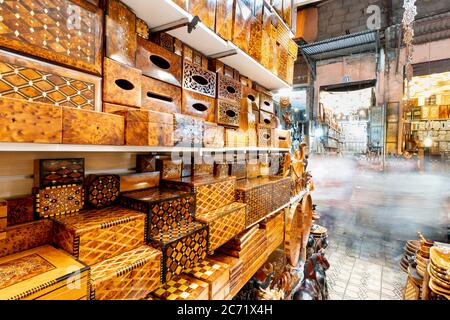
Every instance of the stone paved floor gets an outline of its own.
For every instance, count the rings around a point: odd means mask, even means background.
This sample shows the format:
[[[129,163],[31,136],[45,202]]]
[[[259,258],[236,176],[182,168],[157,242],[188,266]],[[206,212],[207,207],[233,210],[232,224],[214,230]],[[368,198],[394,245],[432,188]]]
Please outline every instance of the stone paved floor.
[[[322,217],[320,223],[329,229],[329,246],[325,252],[331,266],[327,273],[330,295],[330,299],[387,300],[402,299],[403,289],[406,282],[406,275],[399,267],[405,241],[416,238],[417,231],[421,231],[429,238],[441,241],[447,241],[444,225],[449,219],[448,200],[450,198],[449,177],[444,174],[392,173],[387,174],[359,171],[352,160],[322,159],[312,158],[308,169],[313,173],[316,189],[312,194],[314,203],[318,205],[318,210]]]

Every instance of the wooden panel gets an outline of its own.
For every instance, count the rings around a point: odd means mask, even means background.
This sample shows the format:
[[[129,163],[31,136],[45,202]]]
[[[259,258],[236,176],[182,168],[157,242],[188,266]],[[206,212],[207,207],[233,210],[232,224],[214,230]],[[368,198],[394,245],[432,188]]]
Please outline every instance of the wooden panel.
[[[183,88],[198,93],[205,95],[212,98],[216,98],[216,74],[208,70],[198,66],[185,60],[183,68]]]
[[[205,122],[203,128],[203,147],[217,148],[221,148],[224,147],[224,128],[214,123]]]
[[[23,0],[19,1],[1,1],[0,6],[2,13],[2,27],[0,31],[0,46],[63,64],[75,68],[100,74],[101,70],[102,44],[102,11],[97,7],[82,0],[57,0],[45,3],[33,0]]]
[[[234,102],[239,103],[242,97],[242,86],[240,82],[226,76],[223,76],[219,74],[218,77],[218,90],[217,95],[219,99],[226,100]]]
[[[216,0],[188,0],[188,11],[194,16],[199,16],[202,23],[212,30],[215,30],[215,20],[216,4]]]
[[[159,185],[160,177],[160,172],[150,172],[146,173],[126,175],[120,175],[120,192],[125,192],[129,191],[140,190],[154,187]]]
[[[217,100],[216,115],[216,119],[217,123],[222,125],[236,127],[240,127],[240,117],[241,109],[239,104],[225,101],[221,100]]]
[[[182,73],[181,58],[177,55],[151,42],[141,38],[138,38],[138,49],[136,57],[136,64],[137,68],[141,69],[143,74],[156,79],[178,86],[181,86],[181,77]]]
[[[15,99],[0,98],[0,142],[23,142],[46,143],[62,143],[62,108],[46,104]]]
[[[102,111],[106,113],[119,114],[121,113],[119,112],[125,111],[125,112],[129,110],[139,110],[139,108],[131,107],[120,105],[108,103],[103,103],[103,106]]]
[[[181,88],[146,76],[142,76],[142,91],[141,98],[142,96],[141,108],[162,112],[181,113]]]
[[[202,142],[203,138],[202,136],[203,128],[203,120],[188,115],[174,114],[174,146],[194,147],[198,147],[202,146]]]
[[[83,158],[70,158],[65,159],[43,159],[35,160],[34,169],[34,187],[48,187],[60,185],[77,184],[83,184],[85,171],[84,160]]]
[[[90,144],[113,145],[124,145],[124,117],[112,114],[69,108],[63,108],[63,143],[74,144]]]
[[[142,74],[140,70],[122,64],[105,57],[104,64],[103,101],[128,106],[139,107],[141,104],[141,78]]]
[[[250,40],[251,22],[252,12],[253,8],[251,5],[252,0],[236,0],[235,3],[234,24],[233,35],[233,43],[241,49],[246,52],[248,52]]]
[[[99,77],[61,67],[0,50],[0,92],[1,96],[51,104],[57,106],[63,106],[93,110],[101,110],[101,80]]]
[[[232,41],[233,19],[233,6],[234,0],[217,0],[216,9],[216,21],[215,30],[217,34],[226,40]]]
[[[61,185],[59,186],[42,188],[42,189],[37,188],[33,189],[35,203],[34,204],[36,215],[40,218],[45,218],[62,215],[75,213],[81,210],[84,206],[85,196],[83,186],[79,185]]]
[[[101,208],[114,205],[118,201],[120,189],[120,177],[117,175],[108,174],[110,175],[100,175],[90,174],[86,179],[86,184],[85,197],[86,203],[92,207]]]
[[[208,96],[191,91],[183,90],[182,97],[182,113],[188,115],[195,116],[203,119],[209,122],[215,122],[215,99]]]
[[[7,210],[8,208],[7,217],[7,225],[10,227],[19,224],[30,222],[34,220],[34,215],[33,198],[30,194],[30,196],[21,197],[7,200]]]

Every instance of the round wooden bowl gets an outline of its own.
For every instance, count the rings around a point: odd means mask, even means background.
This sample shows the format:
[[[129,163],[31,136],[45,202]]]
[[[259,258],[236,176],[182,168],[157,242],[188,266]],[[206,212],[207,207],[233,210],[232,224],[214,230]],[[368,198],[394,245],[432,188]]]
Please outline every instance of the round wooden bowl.
[[[285,231],[285,252],[287,256],[289,262],[292,266],[296,267],[300,258],[300,254],[302,242],[302,219],[301,221],[302,213],[301,208],[299,204],[294,206],[289,210],[288,215],[286,220]]]

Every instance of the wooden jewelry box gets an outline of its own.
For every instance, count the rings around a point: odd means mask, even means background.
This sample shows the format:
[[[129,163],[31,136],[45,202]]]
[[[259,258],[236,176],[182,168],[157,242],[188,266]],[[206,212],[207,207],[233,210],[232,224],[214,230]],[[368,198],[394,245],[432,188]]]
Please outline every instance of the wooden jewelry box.
[[[242,86],[240,81],[235,80],[231,77],[226,76],[219,73],[217,79],[218,83],[217,94],[217,99],[233,102],[238,104],[241,102],[242,94]]]
[[[78,184],[84,184],[85,172],[84,158],[69,158],[67,159],[39,159],[35,160],[34,169],[34,186],[43,188],[61,185]]]
[[[237,103],[228,102],[223,100],[217,100],[216,113],[216,120],[218,124],[226,126],[235,127],[240,127],[240,117],[241,109],[239,104]]]
[[[257,129],[258,143],[258,147],[272,147],[273,138],[272,137],[272,131],[271,127],[266,125],[258,124]]]
[[[216,75],[215,73],[189,62],[185,60],[183,66],[183,89],[189,90],[209,97],[215,99],[216,97]]]
[[[185,114],[201,118],[209,122],[215,122],[215,106],[216,100],[206,95],[196,92],[183,89],[182,92],[182,105],[181,109],[183,114]]]
[[[184,147],[201,147],[203,139],[203,129],[204,121],[201,119],[187,115],[178,114],[174,114],[174,145]]]
[[[45,218],[67,214],[73,214],[83,209],[85,198],[84,189],[82,185],[72,184],[70,185],[60,185],[51,187],[39,188],[33,188],[34,202],[34,210],[38,218]]]
[[[111,206],[115,204],[119,200],[120,190],[120,176],[111,174],[104,175],[100,175],[90,174],[86,179],[86,184],[85,195],[87,204],[91,206],[91,207],[100,208]]]

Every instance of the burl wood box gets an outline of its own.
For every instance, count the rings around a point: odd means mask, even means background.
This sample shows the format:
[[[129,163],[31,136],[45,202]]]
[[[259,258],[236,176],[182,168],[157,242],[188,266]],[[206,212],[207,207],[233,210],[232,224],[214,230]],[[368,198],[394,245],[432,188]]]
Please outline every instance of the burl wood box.
[[[246,178],[246,164],[245,160],[241,161],[234,161],[231,163],[230,164],[230,176],[235,176],[237,180],[244,179]]]
[[[63,143],[70,144],[116,145],[124,145],[125,125],[125,120],[123,116],[112,114],[86,110],[63,107]]]
[[[40,103],[8,98],[4,98],[0,97],[0,142],[21,142],[44,143],[62,143],[62,108],[47,104]]]
[[[147,40],[138,37],[138,50],[136,56],[136,64],[137,68],[141,69],[144,75],[166,82],[176,86],[181,86],[182,70],[181,57],[174,53]]]
[[[172,277],[180,274],[185,269],[193,266],[206,257],[208,248],[208,226],[198,222],[190,222],[186,221],[178,224],[177,228],[172,228],[167,231],[162,233],[157,237],[149,239],[149,244],[162,251],[163,255],[162,263],[161,282],[169,281]]]
[[[160,251],[148,246],[144,245],[101,262],[91,267],[91,289],[90,296],[91,300],[138,300],[143,298],[150,292],[157,289],[160,285],[161,273],[161,262],[162,254]]]
[[[104,102],[128,106],[137,107],[141,107],[141,80],[142,74],[141,70],[120,63],[106,57],[104,61],[103,96]]]
[[[28,250],[2,258],[0,260],[0,300],[87,300],[89,292],[89,267],[79,262],[69,255],[48,245]]]
[[[252,161],[248,161],[246,166],[247,174],[247,178],[256,178],[260,176],[261,175],[260,170],[260,166],[261,164],[259,160],[257,159],[253,159]]]
[[[209,211],[196,215],[196,220],[205,223],[209,225],[209,252],[212,252],[237,235],[245,229],[246,225],[246,204],[242,203],[234,202],[233,203],[220,207],[217,209]]]
[[[203,147],[208,148],[223,148],[224,146],[224,127],[220,126],[219,127],[216,123],[206,122],[205,122],[203,126]]]
[[[109,0],[106,10],[106,55],[110,58],[127,65],[131,66],[135,66],[135,58],[137,45],[136,42],[136,16],[128,7],[118,0]]]
[[[85,172],[84,158],[68,158],[66,159],[36,159],[34,165],[34,187],[47,187],[72,184],[84,184]]]
[[[205,163],[204,162],[200,163],[194,163],[192,169],[192,176],[196,177],[199,176],[209,176],[213,175],[214,171],[214,165],[209,163]]]
[[[141,96],[142,100],[141,104],[141,108],[148,109],[153,111],[173,113],[181,113],[181,100],[182,102],[181,88],[177,86],[151,78],[146,76],[142,76],[142,92]]]
[[[275,116],[272,114],[261,110],[259,113],[259,123],[268,127],[275,128]]]
[[[218,74],[217,95],[218,99],[232,102],[236,103],[240,103],[242,96],[242,86],[240,82],[230,77],[224,75]]]
[[[151,188],[143,190],[123,193],[120,200],[122,206],[143,212],[147,215],[147,222],[148,238],[158,238],[161,233],[176,229],[178,225],[193,221],[195,216],[195,195],[190,191],[171,189],[163,187]]]
[[[277,148],[291,148],[291,134],[290,130],[276,129],[274,129],[273,134],[274,137],[273,146]]]
[[[201,147],[203,138],[203,120],[193,116],[178,114],[174,114],[174,145],[181,147]]]
[[[173,160],[169,157],[162,157],[158,159],[157,158],[156,165],[157,169],[161,174],[161,179],[176,179],[181,178],[182,174],[182,160]]]
[[[147,110],[129,110],[126,112],[116,112],[125,118],[125,144],[128,145],[153,146],[173,146],[173,115],[168,113],[159,112]]]
[[[8,227],[29,222],[34,221],[34,214],[33,195],[26,195],[28,196],[19,197],[7,200],[7,223]]]
[[[195,92],[182,89],[182,113],[188,115],[194,116],[205,120],[209,122],[215,122],[215,104],[216,100],[208,96]]]
[[[150,31],[149,27],[145,21],[139,18],[136,18],[136,31],[137,35],[145,39],[148,39],[149,37]]]
[[[258,147],[272,147],[272,131],[273,131],[270,126],[260,124],[257,126],[258,142]]]
[[[2,240],[6,238],[6,230],[8,223],[8,217],[7,219],[8,211],[8,205],[6,200],[2,199],[0,199],[0,240]]]
[[[136,172],[141,173],[149,172],[153,172],[157,171],[156,169],[156,165],[157,157],[153,155],[142,154],[138,154],[137,156],[136,154]]]
[[[268,112],[272,114],[274,113],[274,109],[273,100],[271,96],[267,95],[264,93],[260,93],[260,110]]]
[[[54,218],[54,243],[58,246],[74,256],[81,261],[90,266],[133,249],[144,244],[145,238],[145,228],[146,216],[140,212],[133,210],[115,206],[99,209],[90,209],[76,215]]]
[[[215,21],[216,19],[215,29],[216,33],[224,39],[227,40],[232,41],[233,29],[233,16],[234,12],[233,10],[234,0],[216,0],[216,12]]]
[[[209,300],[224,300],[229,293],[230,268],[227,264],[216,261],[209,259],[205,259],[197,264],[192,268],[185,270],[185,274],[193,278],[195,278],[205,282],[209,284]]]
[[[160,182],[170,188],[173,186],[182,186],[188,188],[194,192],[196,196],[195,198],[196,206],[196,214],[208,213],[209,211],[217,209],[234,202],[236,179],[235,177],[215,177],[212,175],[207,176],[203,175],[204,176],[195,176],[178,179],[169,179],[163,180]]]
[[[198,93],[205,95],[211,98],[216,98],[216,73],[208,70],[186,60],[184,60],[183,65],[183,89],[189,90]]]
[[[263,27],[262,20],[262,16],[258,17],[251,16],[250,21],[250,40],[248,48],[249,52],[248,52],[250,56],[254,58],[257,62],[261,61],[261,56],[262,52],[264,49],[262,46],[262,31]]]
[[[209,284],[203,281],[190,277],[186,275],[182,274],[164,284],[147,297],[148,300],[154,300],[155,298],[159,300],[208,300],[209,294]]]
[[[241,111],[240,104],[227,101],[223,100],[217,100],[216,115],[216,122],[221,125],[235,127],[240,127],[240,117]]]
[[[214,175],[217,177],[228,177],[229,175],[229,164],[225,162],[214,162]]]
[[[248,52],[250,40],[251,22],[253,7],[254,4],[252,0],[236,0],[235,3],[234,21],[233,32],[233,43],[241,49],[246,52]]]

